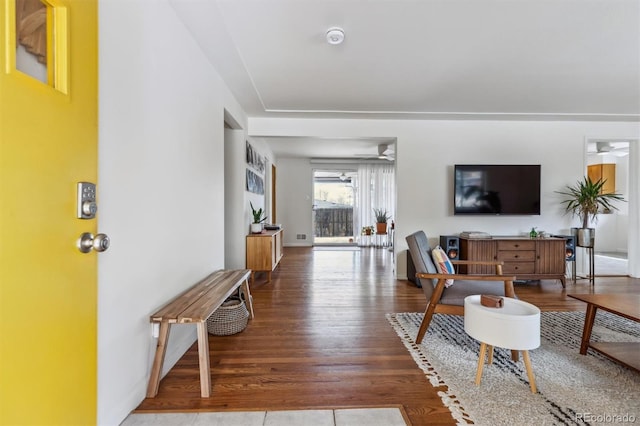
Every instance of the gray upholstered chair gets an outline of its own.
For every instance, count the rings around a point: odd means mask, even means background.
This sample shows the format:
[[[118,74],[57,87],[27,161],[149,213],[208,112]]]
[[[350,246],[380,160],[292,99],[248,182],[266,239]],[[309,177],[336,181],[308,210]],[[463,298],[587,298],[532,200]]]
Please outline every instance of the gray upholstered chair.
[[[421,342],[428,328],[434,313],[438,313],[460,315],[464,315],[464,300],[466,296],[477,294],[489,294],[510,297],[515,297],[513,283],[515,276],[502,276],[502,262],[472,261],[451,261],[454,265],[467,264],[496,265],[496,275],[439,274],[431,256],[431,249],[426,235],[422,230],[406,236],[410,254],[416,269],[416,277],[423,290],[428,302],[423,319],[416,337],[416,343]],[[446,289],[445,285],[446,279],[455,279],[454,284]]]

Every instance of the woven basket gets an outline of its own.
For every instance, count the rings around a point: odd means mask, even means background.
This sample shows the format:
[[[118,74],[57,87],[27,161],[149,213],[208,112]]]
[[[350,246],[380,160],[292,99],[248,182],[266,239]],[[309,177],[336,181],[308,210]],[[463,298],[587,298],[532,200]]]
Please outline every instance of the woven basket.
[[[222,336],[235,334],[244,330],[248,324],[249,313],[243,301],[237,298],[230,298],[221,305],[207,320],[207,329],[210,334]]]

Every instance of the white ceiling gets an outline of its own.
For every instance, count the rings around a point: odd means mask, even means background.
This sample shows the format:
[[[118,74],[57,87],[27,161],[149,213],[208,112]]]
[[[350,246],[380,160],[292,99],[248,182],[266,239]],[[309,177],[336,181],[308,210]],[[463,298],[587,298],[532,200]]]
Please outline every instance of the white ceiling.
[[[308,137],[304,138],[282,137],[270,137],[265,139],[274,153],[281,157],[327,159],[332,158],[374,161],[379,161],[378,146],[382,144],[387,145],[394,146],[395,142],[395,138],[385,138],[373,137],[365,139],[343,138],[324,138]]]
[[[640,1],[633,0],[169,0],[249,116],[395,118],[429,119],[452,118],[608,120],[640,121]],[[334,25],[343,28],[346,34],[345,43],[335,46],[326,43],[326,30]]]

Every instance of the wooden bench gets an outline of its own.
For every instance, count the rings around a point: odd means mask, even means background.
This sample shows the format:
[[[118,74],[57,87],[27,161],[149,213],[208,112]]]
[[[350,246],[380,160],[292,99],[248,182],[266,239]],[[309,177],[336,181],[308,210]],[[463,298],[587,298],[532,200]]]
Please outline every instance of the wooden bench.
[[[197,331],[199,362],[201,393],[201,397],[209,397],[211,390],[208,334],[206,320],[235,291],[240,287],[248,307],[250,318],[254,317],[252,302],[249,287],[249,278],[252,270],[246,269],[242,270],[217,270],[175,298],[150,317],[151,323],[159,323],[160,329],[155,355],[152,367],[146,396],[150,398],[157,396],[168,341],[171,324],[197,323]]]

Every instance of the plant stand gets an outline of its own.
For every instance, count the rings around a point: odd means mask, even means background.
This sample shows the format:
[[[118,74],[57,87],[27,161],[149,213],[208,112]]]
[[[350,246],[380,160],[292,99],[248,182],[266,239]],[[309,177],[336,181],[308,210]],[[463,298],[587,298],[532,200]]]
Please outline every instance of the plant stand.
[[[594,276],[595,278],[595,269],[594,265],[595,261],[594,256],[594,238],[590,239],[590,240],[588,245],[581,245],[578,238],[578,228],[572,228],[572,234],[575,236],[576,248],[579,247],[586,249],[587,258],[589,263],[587,277],[578,277],[576,270],[577,258],[573,261],[572,268],[572,273],[574,284],[576,283],[577,278],[584,279],[588,279],[590,286],[595,284]]]
[[[587,252],[588,259],[589,265],[589,271],[586,277],[582,277],[588,279],[589,283],[593,286],[595,284],[594,279],[595,274],[594,261],[594,247],[592,246],[578,246],[585,248]],[[575,267],[575,261],[574,263],[574,269]]]

